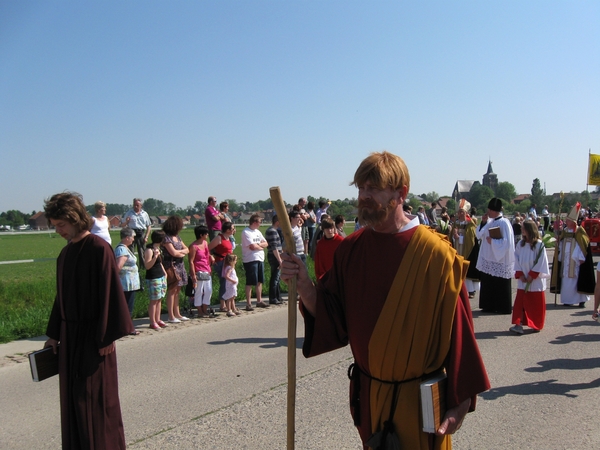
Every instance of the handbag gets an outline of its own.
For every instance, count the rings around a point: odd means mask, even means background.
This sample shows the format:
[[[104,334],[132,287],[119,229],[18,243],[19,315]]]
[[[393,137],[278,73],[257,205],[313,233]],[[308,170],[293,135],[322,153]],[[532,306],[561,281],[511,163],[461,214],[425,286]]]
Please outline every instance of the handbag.
[[[194,279],[193,281],[192,277],[188,277],[188,282],[185,289],[185,295],[188,297],[193,297],[195,296]]]
[[[169,266],[171,267],[166,268],[167,282],[167,286],[168,288],[179,282],[181,280],[181,276],[176,272],[173,266]]]

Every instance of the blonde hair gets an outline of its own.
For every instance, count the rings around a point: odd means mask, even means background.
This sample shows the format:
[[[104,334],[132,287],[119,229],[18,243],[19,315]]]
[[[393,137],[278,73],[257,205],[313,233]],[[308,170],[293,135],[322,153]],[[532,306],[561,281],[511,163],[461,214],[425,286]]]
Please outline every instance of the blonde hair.
[[[410,177],[408,169],[402,158],[386,151],[381,152],[374,152],[362,161],[355,173],[352,185],[359,187],[368,182],[373,186],[382,189],[391,188],[394,190],[398,190],[406,186],[408,192],[410,185]]]
[[[237,261],[237,255],[236,255],[232,253],[226,255],[224,261],[224,265],[234,267]]]
[[[94,203],[95,211],[99,211],[101,208],[106,207],[106,203],[105,203],[101,201],[98,201]]]

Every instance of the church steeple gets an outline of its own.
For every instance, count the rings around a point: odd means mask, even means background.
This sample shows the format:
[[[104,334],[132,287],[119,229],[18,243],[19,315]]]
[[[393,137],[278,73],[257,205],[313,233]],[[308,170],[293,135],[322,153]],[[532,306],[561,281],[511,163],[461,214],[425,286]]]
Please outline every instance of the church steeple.
[[[491,158],[488,163],[488,166],[487,173],[483,175],[482,185],[485,186],[489,187],[495,194],[498,184],[498,180],[497,176],[493,171],[492,167]]]

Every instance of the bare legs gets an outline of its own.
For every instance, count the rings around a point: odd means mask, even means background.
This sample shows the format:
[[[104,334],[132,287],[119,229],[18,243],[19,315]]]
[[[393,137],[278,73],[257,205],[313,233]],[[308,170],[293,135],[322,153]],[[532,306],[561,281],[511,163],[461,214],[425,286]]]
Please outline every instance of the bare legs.
[[[161,300],[153,301],[151,300],[148,307],[148,312],[150,327],[154,328],[158,327],[161,320]]]
[[[179,297],[180,287],[176,286],[167,290],[167,307],[169,320],[171,321],[175,319],[181,319],[182,315],[181,317],[179,306]]]

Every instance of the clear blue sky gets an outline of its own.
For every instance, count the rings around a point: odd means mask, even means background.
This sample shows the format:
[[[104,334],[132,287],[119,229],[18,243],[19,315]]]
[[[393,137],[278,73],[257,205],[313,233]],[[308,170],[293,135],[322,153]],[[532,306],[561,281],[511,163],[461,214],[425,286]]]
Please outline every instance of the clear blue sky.
[[[600,1],[389,1],[100,1],[0,1],[0,210],[40,211],[44,198],[66,189],[82,192],[85,202],[130,203],[133,197],[155,198],[184,207],[212,195],[241,202],[267,199],[270,186],[279,185],[286,201],[293,203],[301,196],[356,197],[356,190],[348,185],[359,162],[372,151],[388,150],[403,157],[411,170],[411,193],[435,192],[449,196],[457,179],[481,180],[490,157],[499,180],[512,182],[520,194],[530,192],[533,178],[539,178],[549,192],[585,190],[588,150],[600,154]]]

